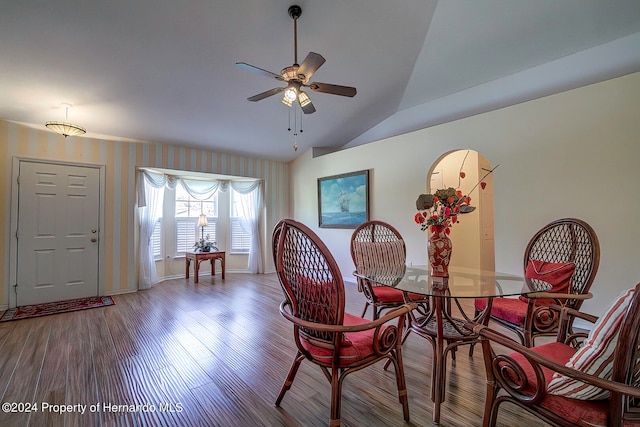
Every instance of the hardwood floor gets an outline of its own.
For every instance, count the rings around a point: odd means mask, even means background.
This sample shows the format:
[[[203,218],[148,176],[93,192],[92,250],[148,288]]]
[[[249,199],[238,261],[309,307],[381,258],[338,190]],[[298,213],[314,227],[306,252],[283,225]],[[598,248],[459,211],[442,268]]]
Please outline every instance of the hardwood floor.
[[[0,411],[0,426],[316,426],[328,425],[330,388],[320,369],[309,363],[303,363],[290,391],[285,396],[280,409],[273,405],[295,354],[291,325],[278,312],[282,291],[275,275],[227,274],[226,280],[201,274],[199,284],[183,279],[165,281],[146,291],[114,297],[117,305],[64,314],[0,323],[0,391],[3,403],[16,402],[15,412]],[[342,403],[342,426],[370,426],[432,425],[429,392],[431,349],[426,341],[414,335],[406,341],[403,353],[408,390],[411,422],[405,425],[397,396],[393,371],[384,371],[381,363],[350,375],[344,383]],[[442,406],[441,426],[481,426],[484,399],[484,367],[479,347],[474,358],[467,357],[467,347],[461,347],[456,362],[448,361],[446,402]],[[541,422],[512,406],[504,405],[498,421],[501,426],[545,426]],[[364,300],[352,284],[347,283],[347,311],[360,314]],[[25,406],[36,405],[37,412],[27,412]]]

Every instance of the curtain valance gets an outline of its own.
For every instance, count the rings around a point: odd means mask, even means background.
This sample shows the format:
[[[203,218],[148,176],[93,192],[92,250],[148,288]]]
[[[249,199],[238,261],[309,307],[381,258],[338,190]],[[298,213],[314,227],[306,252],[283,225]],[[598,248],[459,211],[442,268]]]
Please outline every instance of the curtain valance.
[[[228,192],[230,188],[241,194],[249,194],[260,186],[261,181],[257,180],[249,181],[245,180],[239,181],[219,180],[215,179],[209,180],[201,180],[177,177],[175,176],[152,172],[141,168],[137,185],[138,207],[142,207],[146,206],[146,195],[144,182],[154,188],[160,188],[164,186],[174,190],[179,183],[190,196],[197,200],[207,200],[219,190],[223,192]]]

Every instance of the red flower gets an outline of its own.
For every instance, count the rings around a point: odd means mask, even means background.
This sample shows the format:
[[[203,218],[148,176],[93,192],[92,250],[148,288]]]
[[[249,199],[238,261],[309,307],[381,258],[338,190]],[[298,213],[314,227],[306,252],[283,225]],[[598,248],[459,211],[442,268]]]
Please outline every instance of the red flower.
[[[437,189],[431,194],[420,194],[416,202],[416,208],[421,212],[415,216],[415,222],[421,225],[421,231],[429,230],[433,233],[444,231],[446,234],[450,234],[450,228],[455,224],[459,223],[458,216],[462,214],[466,214],[474,211],[477,207],[471,206],[471,197],[465,195],[461,189],[456,189],[451,187]],[[474,191],[478,185],[482,189],[486,189],[487,183],[483,180],[496,169],[494,167],[485,174],[471,189],[468,194]],[[465,178],[467,174],[461,169],[464,164],[463,160],[463,165],[460,167],[458,185],[460,185],[460,179]]]

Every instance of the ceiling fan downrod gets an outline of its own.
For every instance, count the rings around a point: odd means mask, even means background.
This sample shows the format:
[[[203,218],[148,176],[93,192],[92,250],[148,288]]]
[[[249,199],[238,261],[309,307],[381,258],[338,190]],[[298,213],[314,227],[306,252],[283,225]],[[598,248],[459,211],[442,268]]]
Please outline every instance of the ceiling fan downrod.
[[[294,21],[294,65],[298,65],[297,52],[297,19],[301,16],[302,10],[300,6],[296,5],[289,6],[288,12],[290,16]]]

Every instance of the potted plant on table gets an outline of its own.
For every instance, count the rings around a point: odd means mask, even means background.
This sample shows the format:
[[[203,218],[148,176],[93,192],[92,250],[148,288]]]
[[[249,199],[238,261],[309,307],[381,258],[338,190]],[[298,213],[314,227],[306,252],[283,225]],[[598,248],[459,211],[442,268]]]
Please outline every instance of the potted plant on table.
[[[208,235],[207,234],[206,238],[202,238],[194,244],[195,251],[198,252],[214,252],[218,251],[218,249],[216,245],[216,242],[212,241],[210,241],[210,236]]]

